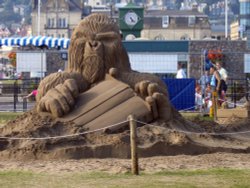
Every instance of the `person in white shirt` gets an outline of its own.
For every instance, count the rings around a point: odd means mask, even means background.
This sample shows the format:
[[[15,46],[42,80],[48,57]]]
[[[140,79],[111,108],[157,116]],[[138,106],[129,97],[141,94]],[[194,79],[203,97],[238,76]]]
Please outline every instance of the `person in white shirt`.
[[[225,68],[222,67],[222,63],[220,62],[216,62],[216,67],[219,73],[220,73],[221,79],[223,79],[226,83],[228,78],[228,73]]]
[[[187,78],[186,74],[183,68],[181,63],[178,63],[178,68],[176,76],[177,79]]]
[[[220,75],[221,79],[221,92],[219,98],[220,96],[219,105],[223,105],[221,104],[226,101],[226,96],[227,86],[228,72],[222,67],[222,63],[220,62],[216,62],[216,67]]]

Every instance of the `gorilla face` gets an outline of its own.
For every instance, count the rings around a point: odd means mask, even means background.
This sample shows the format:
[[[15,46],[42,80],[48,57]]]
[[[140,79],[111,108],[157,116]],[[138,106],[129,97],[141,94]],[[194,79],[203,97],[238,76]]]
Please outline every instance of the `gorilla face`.
[[[70,56],[69,59],[69,65],[68,67],[69,71],[73,71],[80,72],[86,80],[90,83],[94,83],[102,80],[111,67],[115,67],[124,70],[122,69],[130,70],[130,66],[127,54],[123,48],[121,39],[117,25],[110,20],[106,15],[98,14],[94,14],[86,18],[78,25],[73,34],[71,40],[69,51]]]

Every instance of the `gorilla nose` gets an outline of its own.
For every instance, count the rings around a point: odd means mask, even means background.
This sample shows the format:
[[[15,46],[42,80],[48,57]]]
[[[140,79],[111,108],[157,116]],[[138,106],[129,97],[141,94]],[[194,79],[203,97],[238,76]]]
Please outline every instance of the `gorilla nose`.
[[[89,43],[92,48],[94,48],[98,46],[98,42],[96,41],[93,41],[89,42]]]

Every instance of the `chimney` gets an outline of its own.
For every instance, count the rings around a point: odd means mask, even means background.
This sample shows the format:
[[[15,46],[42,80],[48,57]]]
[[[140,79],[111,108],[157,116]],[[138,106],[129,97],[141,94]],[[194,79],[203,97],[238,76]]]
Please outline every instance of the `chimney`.
[[[192,7],[192,11],[194,12],[198,12],[198,4],[193,4]]]
[[[81,0],[80,5],[81,10],[85,9],[84,8],[84,0]]]

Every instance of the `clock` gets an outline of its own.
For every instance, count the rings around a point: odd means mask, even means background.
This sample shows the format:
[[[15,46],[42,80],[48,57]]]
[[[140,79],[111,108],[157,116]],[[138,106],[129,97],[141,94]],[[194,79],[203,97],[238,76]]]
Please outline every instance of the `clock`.
[[[126,13],[124,17],[124,19],[125,23],[129,26],[133,26],[137,24],[139,20],[139,16],[134,12],[132,11],[130,11]]]

